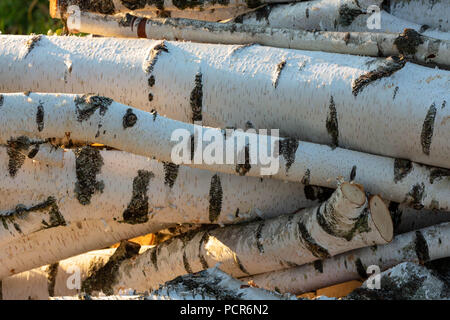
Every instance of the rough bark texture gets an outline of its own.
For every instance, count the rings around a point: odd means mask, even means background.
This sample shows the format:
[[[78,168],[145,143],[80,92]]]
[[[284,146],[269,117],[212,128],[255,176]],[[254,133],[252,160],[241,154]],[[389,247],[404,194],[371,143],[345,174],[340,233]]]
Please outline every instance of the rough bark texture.
[[[396,63],[382,59],[286,49],[270,48],[258,46],[216,45],[185,42],[164,42],[165,50],[156,50],[161,41],[68,37],[41,37],[26,58],[20,58],[20,54],[30,37],[18,36],[0,36],[0,71],[9,77],[0,79],[0,92],[18,92],[30,90],[45,92],[95,92],[129,105],[149,111],[153,110],[168,117],[189,123],[192,119],[191,94],[201,65],[203,102],[208,102],[208,107],[202,110],[203,125],[222,128],[229,127],[244,128],[249,120],[257,128],[279,128],[281,135],[318,143],[331,144],[333,140],[327,129],[326,122],[332,95],[337,115],[340,147],[415,161],[426,164],[448,168],[450,155],[447,146],[450,108],[445,106],[450,99],[447,86],[448,71],[431,69],[405,62],[401,69]],[[434,103],[436,107],[429,155],[422,151],[422,130],[429,108]],[[273,84],[273,74],[282,60],[286,62],[275,88]],[[355,97],[354,86],[362,81],[357,79],[371,79]],[[148,73],[149,62],[154,68]],[[22,74],[31,74],[26,79]],[[71,52],[70,57],[64,52]]]
[[[382,272],[400,263],[407,261],[417,263],[424,263],[450,256],[450,223],[441,224],[396,236],[391,243],[380,246],[374,246],[360,249],[327,259],[322,260],[320,269],[313,263],[294,268],[243,278],[244,282],[251,281],[260,287],[281,292],[300,293],[307,292],[347,281],[367,278],[367,267],[374,265],[379,266]]]
[[[174,162],[173,155],[180,142],[172,140],[172,133],[179,129],[191,136],[200,130],[204,130],[218,139],[223,139],[223,130],[206,128],[173,120],[135,109],[131,109],[138,120],[133,127],[123,129],[123,117],[128,113],[130,108],[107,99],[108,107],[96,106],[105,98],[96,96],[37,94],[32,93],[28,96],[21,94],[3,94],[4,102],[0,112],[0,124],[4,129],[0,134],[0,142],[14,136],[28,135],[43,138],[55,137],[64,138],[68,133],[74,141],[86,141],[97,142],[132,153],[156,158],[161,161]],[[400,203],[404,202],[419,209],[424,207],[449,211],[450,206],[448,194],[450,187],[450,182],[447,169],[429,167],[405,161],[338,148],[304,142],[298,142],[285,138],[281,139],[259,135],[250,132],[234,131],[225,140],[237,143],[247,137],[274,157],[280,154],[279,163],[272,161],[275,170],[271,171],[271,177],[278,179],[331,188],[336,188],[337,184],[336,178],[349,176],[362,185],[372,194],[380,194],[383,198]],[[236,169],[236,160],[231,164],[222,164],[226,159],[219,159],[218,163],[202,161],[193,164],[186,158],[188,143],[185,136],[185,149],[180,152],[186,155],[183,164],[213,171],[240,175],[241,171]],[[224,201],[220,200],[223,187],[219,176],[211,180],[211,191],[215,196],[211,196],[210,222],[214,222],[222,208]],[[327,107],[330,119],[329,132],[338,141],[342,140],[342,120],[333,113],[338,112],[336,99],[332,99],[333,108]],[[84,198],[101,193],[103,185],[93,178],[97,169],[88,166],[93,172],[86,175],[81,169],[81,175],[86,177],[90,187],[81,193]],[[47,114],[45,118],[46,128],[42,131],[38,131],[33,116],[36,103],[42,104]],[[246,176],[262,177],[267,166],[258,161],[245,170]],[[445,137],[450,131],[443,131],[445,124],[438,128],[439,118],[435,115],[433,140],[438,133]],[[317,200],[314,188],[305,185],[304,190],[306,199]],[[196,154],[202,156],[210,145],[205,142],[199,148],[194,148]],[[360,86],[364,93],[372,75],[360,80]],[[89,121],[80,120],[80,113],[84,118],[88,116]],[[237,206],[234,211],[227,211],[227,215],[236,213]],[[334,129],[338,128],[341,132],[336,136]],[[429,126],[423,126],[426,132]],[[253,150],[257,145],[250,145]],[[15,165],[15,171],[20,165]],[[62,102],[64,106],[57,106]]]
[[[85,290],[89,293],[102,290],[106,294],[110,295],[122,289],[131,288],[142,291],[148,290],[180,275],[196,272],[221,263],[219,268],[235,277],[260,273],[304,264],[311,261],[328,257],[353,248],[389,242],[392,235],[392,226],[387,210],[372,208],[377,217],[368,210],[366,201],[355,203],[343,197],[340,187],[333,195],[331,199],[320,206],[303,210],[295,214],[253,223],[189,233],[165,242],[132,259],[125,260],[116,265],[115,271],[107,282],[93,288],[88,283],[102,283],[104,270],[100,270],[86,281]],[[347,184],[346,188],[355,188],[365,195],[357,186]],[[384,223],[384,226],[376,225],[374,221]],[[384,228],[384,234],[378,230]]]

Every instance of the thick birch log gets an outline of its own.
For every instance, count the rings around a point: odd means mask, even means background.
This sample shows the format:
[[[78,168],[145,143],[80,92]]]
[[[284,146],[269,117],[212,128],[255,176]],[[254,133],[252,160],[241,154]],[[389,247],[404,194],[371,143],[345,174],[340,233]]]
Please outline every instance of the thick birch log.
[[[71,224],[67,226],[60,226],[55,228],[43,230],[21,238],[13,242],[0,246],[0,280],[16,274],[42,266],[57,263],[57,262],[80,254],[101,248],[105,248],[123,240],[129,239],[146,234],[156,232],[171,226],[166,224],[156,224],[152,222],[133,225],[125,224],[114,221],[106,221],[89,220]]]
[[[179,166],[117,151],[100,151],[90,147],[68,150],[64,154],[64,162],[61,168],[52,167],[28,160],[21,162],[10,156],[7,149],[0,147],[0,192],[2,196],[0,202],[0,245],[41,230],[86,220],[116,221],[129,224],[139,224],[149,221],[155,224],[166,223],[208,223],[227,224],[263,218],[269,218],[282,214],[294,212],[301,208],[318,204],[317,198],[306,197],[303,185],[273,180],[224,174]]]
[[[33,93],[26,96],[22,94],[3,94],[3,107],[0,110],[0,125],[3,129],[0,133],[0,141],[24,135],[42,138],[62,138],[68,134],[75,141],[97,142],[132,153],[156,158],[164,162],[188,165],[217,172],[260,177],[270,174],[272,178],[305,183],[304,191],[307,198],[316,200],[315,189],[311,185],[333,188],[337,187],[337,178],[346,177],[364,185],[367,191],[373,194],[379,194],[385,199],[401,203],[405,202],[416,208],[424,207],[441,210],[449,210],[450,206],[449,192],[450,188],[449,173],[447,169],[428,167],[413,163],[407,160],[387,158],[328,146],[296,141],[292,139],[282,139],[240,131],[226,132],[226,139],[224,144],[224,131],[176,121],[125,106],[103,97],[93,96],[38,94]],[[36,109],[40,106],[44,113],[41,132],[36,122]],[[206,134],[222,144],[206,143],[195,137],[196,135],[205,138]],[[338,129],[332,112],[327,126],[334,132]],[[277,191],[276,204],[281,202],[283,188],[269,190]],[[230,147],[232,159],[222,157],[231,143],[235,144]],[[204,222],[189,215],[188,222]],[[227,210],[224,219],[229,215],[234,215],[234,211]],[[194,155],[192,155],[192,136],[194,136]],[[229,200],[236,204],[233,208],[237,210],[239,201]],[[173,134],[181,130],[181,134],[173,139]],[[249,144],[244,144],[244,137],[249,137]],[[262,152],[272,158],[262,159]],[[249,154],[245,159],[239,159],[239,155]],[[443,141],[444,147],[448,149],[448,141]],[[263,196],[263,202],[272,198]],[[242,180],[236,180],[234,187]],[[303,200],[303,193],[298,200]]]
[[[148,250],[143,254],[111,265],[102,269],[83,282],[83,290],[88,293],[103,291],[107,295],[115,293],[122,289],[132,288],[141,291],[158,288],[157,286],[180,275],[187,274],[203,270],[220,263],[220,269],[234,277],[256,274],[302,264],[330,256],[359,247],[389,242],[392,238],[392,223],[387,208],[379,197],[372,197],[367,208],[367,200],[361,187],[355,184],[343,183],[328,201],[319,206],[301,210],[297,213],[259,222],[191,233],[165,242]],[[105,281],[105,274],[111,275]]]
[[[0,92],[21,92],[29,90],[47,92],[95,92],[147,111],[156,110],[160,114],[185,122],[202,120],[204,125],[223,128],[228,127],[245,128],[249,121],[257,128],[279,128],[281,135],[317,143],[332,144],[365,152],[412,160],[422,163],[449,168],[450,148],[448,148],[450,119],[450,108],[445,106],[450,99],[448,88],[448,71],[431,69],[407,63],[364,57],[253,46],[231,46],[178,42],[70,37],[46,37],[0,36],[0,73],[9,75],[0,79]],[[184,66],[180,73],[180,62]]]
[[[114,14],[134,11],[135,10],[158,10],[162,11],[183,10],[200,10],[238,7],[251,8],[255,8],[267,3],[271,3],[282,2],[282,0],[231,0],[233,1],[226,0],[222,1],[206,0],[195,1],[183,0],[142,1],[140,0],[58,0],[50,0],[50,15],[54,18],[64,17],[65,14],[71,6],[77,6],[82,11],[92,12],[106,14]],[[301,0],[293,0],[296,1],[303,1]]]
[[[427,25],[411,22],[406,16],[404,19],[394,16],[383,10],[378,9],[374,10],[368,10],[369,6],[374,5],[380,8],[380,1],[370,1],[364,4],[359,1],[352,1],[316,0],[304,2],[287,4],[279,4],[269,5],[241,15],[235,18],[234,22],[259,26],[264,27],[328,31],[357,32],[394,32],[401,33],[405,29],[413,29],[423,35],[444,40],[450,40],[450,34],[436,29]],[[390,3],[396,3],[395,0]]]
[[[354,33],[310,32],[301,30],[268,28],[245,24],[235,23],[222,23],[201,21],[197,20],[168,18],[164,19],[153,19],[141,18],[128,14],[124,17],[118,17],[88,13],[80,13],[80,23],[77,30],[68,29],[74,33],[81,32],[113,37],[145,38],[154,39],[179,40],[207,43],[236,44],[247,45],[255,43],[262,45],[274,47],[370,56],[374,57],[387,56],[405,54],[414,61],[422,64],[433,63],[450,69],[450,41],[439,40],[423,36],[412,30],[407,31],[401,34],[381,33]],[[416,47],[416,51],[412,54],[404,50],[404,42],[407,37],[420,39],[421,44]]]
[[[348,281],[367,278],[367,272],[374,272],[366,269],[370,266],[377,266],[383,271],[405,261],[422,263],[450,256],[450,223],[445,223],[396,236],[392,242],[386,245],[364,248],[342,254],[338,256],[298,267],[249,277],[242,279],[245,283],[249,281],[262,288],[298,294]]]
[[[394,1],[389,1],[385,8],[387,10],[394,15],[404,19],[412,21],[419,24],[426,25],[433,28],[438,28],[449,33],[450,29],[450,7],[448,1],[444,0],[422,0],[418,1],[402,0],[396,0]]]

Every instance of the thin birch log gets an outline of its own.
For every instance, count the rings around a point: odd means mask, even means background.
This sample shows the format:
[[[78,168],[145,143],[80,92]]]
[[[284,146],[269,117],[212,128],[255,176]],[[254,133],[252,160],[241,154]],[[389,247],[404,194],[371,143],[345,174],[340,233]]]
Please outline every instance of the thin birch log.
[[[438,28],[443,31],[450,32],[450,7],[448,1],[444,0],[423,0],[419,1],[401,0],[397,0],[393,1],[389,1],[387,5],[385,5],[386,9],[392,14],[401,18],[412,21],[416,23],[429,26],[433,28]]]
[[[392,222],[388,211],[381,198],[373,196],[368,203],[361,186],[344,182],[333,194],[331,198],[320,206],[304,209],[293,215],[286,215],[264,221],[190,233],[163,243],[148,250],[144,254],[117,263],[113,261],[110,266],[101,269],[83,282],[82,290],[88,293],[103,291],[108,296],[122,289],[132,288],[139,291],[154,289],[159,285],[178,276],[203,270],[220,263],[219,268],[234,277],[238,277],[281,269],[291,266],[300,265],[359,247],[390,242],[393,234]],[[109,275],[106,279],[105,274]]]
[[[426,25],[416,23],[396,17],[383,10],[377,9],[376,11],[368,10],[368,6],[362,6],[355,1],[315,0],[317,1],[311,1],[287,4],[279,4],[269,5],[241,15],[231,20],[236,23],[240,23],[263,27],[297,29],[321,31],[362,32],[392,32],[401,33],[405,29],[413,29],[425,36],[431,37],[444,40],[450,40],[450,34],[430,27]],[[373,1],[372,5],[376,5],[381,1]]]
[[[450,69],[450,41],[439,40],[423,36],[413,30],[401,34],[381,33],[367,33],[310,32],[302,30],[269,28],[237,23],[220,23],[178,18],[154,19],[141,18],[128,14],[124,17],[118,17],[88,13],[81,13],[79,26],[77,30],[68,29],[74,33],[81,32],[113,37],[146,38],[153,39],[180,40],[204,43],[238,44],[247,45],[254,43],[274,47],[370,56],[374,57],[387,56],[405,54],[412,60],[422,64],[433,63]],[[399,40],[407,37],[420,39],[421,43],[416,47],[416,51],[412,54],[399,45]]]
[[[281,2],[284,0],[260,0],[256,1],[248,0],[226,0],[222,1],[206,0],[193,1],[175,0],[148,1],[134,0],[60,0],[50,0],[50,14],[52,18],[62,18],[71,6],[77,6],[82,11],[92,12],[106,14],[114,14],[134,11],[137,10],[161,10],[159,11],[185,10],[189,11],[194,10],[200,10],[238,7],[253,8],[260,6],[266,3],[272,3]],[[293,0],[296,1],[303,1],[301,0]]]
[[[228,127],[245,128],[249,120],[255,128],[279,128],[281,135],[322,144],[337,144],[341,147],[415,161],[426,164],[449,168],[450,151],[448,147],[450,119],[450,108],[445,106],[450,99],[448,88],[448,71],[426,68],[401,61],[254,46],[232,46],[176,42],[73,37],[48,37],[0,36],[0,73],[9,75],[0,79],[0,92],[21,92],[29,90],[47,92],[95,92],[147,111],[155,110],[160,114],[185,122],[202,121],[204,125],[222,128]],[[184,66],[180,73],[180,62]]]
[[[403,262],[408,261],[418,263],[422,263],[450,256],[450,223],[445,223],[396,236],[392,242],[386,245],[364,248],[342,254],[338,256],[298,267],[244,278],[244,282],[251,282],[260,287],[281,292],[286,292],[298,294],[330,286],[336,284],[368,277],[367,268],[372,265],[377,266],[383,271]]]
[[[161,161],[191,166],[218,172],[260,177],[270,174],[273,178],[295,182],[303,182],[305,195],[309,199],[316,200],[315,191],[310,185],[332,188],[338,187],[336,178],[345,177],[364,185],[367,191],[373,194],[379,194],[385,199],[401,203],[405,202],[416,208],[429,208],[439,210],[450,210],[450,200],[448,196],[450,188],[449,170],[423,166],[406,160],[383,157],[349,150],[287,139],[281,139],[249,132],[237,131],[225,132],[226,138],[225,143],[207,144],[196,138],[197,132],[203,138],[207,134],[219,142],[224,140],[224,131],[181,122],[125,106],[103,97],[95,96],[40,94],[33,93],[26,96],[22,94],[3,94],[3,105],[0,109],[0,142],[24,135],[42,138],[62,138],[68,133],[74,141],[84,141],[97,142],[128,152],[156,158]],[[43,129],[39,131],[35,118],[36,108],[40,106],[44,110]],[[223,149],[226,144],[234,143],[231,162],[226,158]],[[256,153],[272,156],[268,167]],[[275,203],[279,204],[283,193],[279,188]],[[331,120],[328,122],[329,128],[337,129],[337,124]],[[238,145],[245,137],[249,137],[249,144]],[[191,215],[186,222],[200,222],[205,220],[195,220]],[[192,136],[194,136],[194,154],[191,150]],[[177,131],[182,133],[181,137],[172,137]],[[239,155],[249,154],[245,159],[239,159]],[[226,215],[232,215],[235,211],[226,210]],[[236,180],[234,190],[241,180]],[[443,141],[445,147],[449,141]]]
[[[185,167],[180,167],[170,163],[163,163],[118,151],[102,151],[89,147],[70,150],[64,154],[64,165],[60,168],[50,167],[28,160],[18,163],[17,159],[10,156],[6,148],[0,147],[0,193],[3,195],[0,200],[0,245],[41,230],[86,220],[116,221],[129,224],[138,224],[150,221],[155,224],[170,223],[208,223],[227,224],[275,216],[296,211],[301,208],[318,204],[317,199],[312,200],[306,198],[303,185],[273,180],[224,174]],[[14,175],[10,174],[13,167]]]
[[[170,224],[156,224],[151,221],[146,223],[134,225],[125,224],[114,221],[87,220],[71,224],[67,226],[60,226],[55,228],[43,230],[21,238],[16,241],[0,246],[0,280],[16,274],[42,266],[55,263],[62,260],[87,252],[101,248],[105,248],[123,240],[129,239],[146,234],[156,232],[171,226]]]

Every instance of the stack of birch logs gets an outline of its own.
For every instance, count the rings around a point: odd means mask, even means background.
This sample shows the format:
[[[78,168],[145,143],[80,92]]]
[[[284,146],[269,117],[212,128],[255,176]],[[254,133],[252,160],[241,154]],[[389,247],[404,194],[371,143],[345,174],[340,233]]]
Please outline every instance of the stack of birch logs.
[[[283,299],[354,279],[367,280],[374,265],[383,271],[405,262],[423,264],[450,256],[450,4],[445,0],[314,0],[308,1],[248,0],[50,0],[51,17],[62,19],[68,33],[86,33],[96,36],[0,36],[0,299],[42,299],[83,294],[87,297],[145,294],[152,299]],[[222,161],[222,141],[249,141],[231,148],[242,161]],[[254,150],[271,152],[279,161],[271,172],[263,161],[254,161]],[[143,246],[127,240],[150,233],[162,235],[154,246]],[[181,131],[185,149],[172,135]],[[201,157],[206,153],[217,155],[213,162]],[[280,136],[270,135],[270,129],[278,129]],[[173,161],[175,152],[183,162]],[[109,248],[120,241],[118,249]]]

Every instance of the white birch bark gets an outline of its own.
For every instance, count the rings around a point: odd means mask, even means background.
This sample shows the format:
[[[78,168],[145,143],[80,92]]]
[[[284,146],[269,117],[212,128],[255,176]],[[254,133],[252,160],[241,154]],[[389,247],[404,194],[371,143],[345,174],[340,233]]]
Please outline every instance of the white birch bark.
[[[382,272],[404,261],[422,263],[450,256],[450,223],[444,223],[423,229],[399,235],[389,244],[364,248],[349,252],[328,259],[294,268],[259,275],[243,278],[244,282],[251,281],[256,285],[262,288],[298,294],[311,291],[352,280],[367,278],[367,268],[372,265],[378,266]]]
[[[81,13],[78,29],[68,31],[89,33],[112,37],[146,38],[153,39],[180,40],[204,43],[239,44],[257,44],[274,47],[370,56],[375,57],[380,56],[380,52],[385,56],[405,54],[403,47],[395,45],[399,38],[406,37],[406,34],[374,33],[359,33],[310,32],[302,30],[267,28],[247,24],[231,23],[222,23],[201,21],[197,20],[168,18],[164,19],[153,19],[141,18],[127,14],[125,17],[117,17],[88,13]],[[412,60],[424,64],[431,62],[450,69],[450,41],[438,40],[419,35],[412,30],[409,32],[421,38],[422,43],[417,46],[415,54],[408,54]],[[429,56],[434,56],[430,61]]]
[[[55,263],[62,260],[90,251],[108,247],[120,241],[137,237],[149,233],[153,233],[172,225],[156,224],[152,222],[134,225],[125,224],[114,221],[108,221],[88,220],[71,224],[67,226],[60,226],[55,228],[43,230],[21,238],[13,242],[0,246],[0,280],[16,274],[42,266]]]
[[[295,214],[252,223],[187,234],[163,243],[136,257],[115,263],[112,274],[109,268],[102,269],[83,282],[82,290],[88,293],[103,291],[107,296],[129,287],[141,291],[157,288],[161,284],[180,275],[198,272],[220,263],[219,268],[234,277],[262,273],[271,270],[277,270],[331,256],[359,247],[390,242],[393,233],[392,222],[387,208],[379,197],[372,197],[367,208],[367,200],[360,186],[344,182],[328,201],[319,206],[301,210]],[[105,274],[113,275],[105,281]]]
[[[63,17],[67,11],[72,6],[78,6],[81,11],[93,12],[107,14],[114,14],[134,11],[135,10],[142,10],[146,11],[151,10],[167,11],[185,10],[189,11],[196,10],[200,11],[209,9],[230,8],[238,7],[249,8],[254,8],[267,3],[271,3],[282,2],[282,0],[262,0],[257,1],[245,0],[226,0],[222,1],[204,0],[195,1],[185,0],[162,0],[158,1],[122,0],[50,0],[50,15],[54,18]],[[297,2],[302,0],[293,0]]]
[[[366,152],[413,160],[422,163],[449,168],[450,150],[448,146],[449,110],[448,71],[431,69],[411,64],[364,57],[253,46],[232,46],[176,42],[164,42],[167,53],[158,41],[71,37],[46,37],[0,36],[0,73],[9,76],[0,78],[0,92],[21,92],[29,90],[45,92],[95,92],[147,111],[155,110],[160,114],[185,122],[201,119],[204,125],[223,128],[228,127],[244,128],[249,120],[257,128],[279,128],[282,135],[317,143],[330,144],[336,142],[339,146]],[[326,126],[328,114],[335,114],[338,124],[338,135],[329,133]]]
[[[416,23],[429,26],[433,28],[438,28],[449,33],[450,29],[450,7],[448,1],[444,0],[422,0],[418,1],[400,0],[395,1],[390,1],[388,7],[390,13],[403,19],[412,21]]]
[[[279,139],[249,132],[235,131],[226,133],[226,142],[235,141],[235,149],[237,154],[231,162],[219,155],[224,146],[197,142],[192,163],[191,158],[191,136],[203,129],[220,142],[225,134],[222,130],[184,123],[122,105],[107,98],[96,96],[37,94],[32,93],[27,96],[23,94],[3,94],[3,105],[0,111],[0,125],[3,129],[0,133],[0,142],[21,136],[35,136],[39,138],[64,138],[68,133],[73,141],[98,142],[127,152],[155,158],[161,161],[179,163],[216,172],[261,177],[269,173],[273,178],[336,189],[338,177],[355,181],[363,185],[371,194],[379,194],[385,199],[401,203],[405,202],[416,208],[423,207],[440,210],[449,210],[450,206],[448,194],[450,187],[449,173],[448,169],[428,167],[405,160],[384,157],[338,148],[287,139]],[[265,154],[273,156],[270,169],[257,155],[256,150],[268,150]],[[270,186],[263,199],[273,201],[266,195],[277,189],[276,203],[282,203],[283,188],[273,189]],[[36,109],[40,105],[44,113],[41,132],[36,122]],[[304,187],[305,197],[315,200],[315,187]],[[240,161],[243,165],[238,163],[239,152],[245,151],[247,146],[249,151],[248,162]],[[326,126],[336,133],[337,123],[330,120]],[[249,144],[239,147],[239,143],[245,136],[249,137]],[[208,151],[217,150],[218,158],[208,158]],[[178,130],[184,130],[182,139],[172,136]],[[201,222],[190,215],[187,222]],[[227,210],[224,219],[235,212]],[[238,201],[228,200],[235,204],[232,208],[236,209]],[[448,141],[443,141],[444,148],[448,149]],[[182,152],[184,159],[176,158]],[[211,190],[209,182],[205,190]],[[449,132],[441,131],[443,136]],[[240,180],[235,180],[236,186]],[[304,199],[301,193],[300,201]]]
[[[41,230],[86,220],[109,221],[113,220],[130,224],[137,224],[149,221],[154,224],[171,223],[208,223],[227,224],[286,214],[317,203],[317,199],[306,199],[304,185],[274,180],[249,177],[242,177],[185,167],[179,167],[169,163],[163,163],[118,151],[102,151],[86,147],[64,152],[64,164],[61,168],[48,166],[28,159],[19,164],[16,158],[9,156],[6,148],[0,147],[0,229],[0,245],[12,241]],[[11,175],[11,167],[15,169],[15,174]]]
[[[276,4],[263,7],[251,12],[242,14],[234,19],[235,22],[260,26],[265,27],[329,31],[356,32],[393,32],[400,33],[407,29],[413,29],[423,35],[444,40],[450,40],[450,34],[437,29],[434,24],[426,25],[408,19],[408,16],[401,18],[394,16],[383,10],[386,6],[380,6],[381,1],[370,1],[364,4],[359,1],[353,1],[315,0],[304,2],[285,4]],[[370,5],[374,5],[381,9],[375,11],[367,10]],[[396,1],[392,1],[390,5],[395,5]],[[380,16],[374,15],[374,13],[380,14]]]

